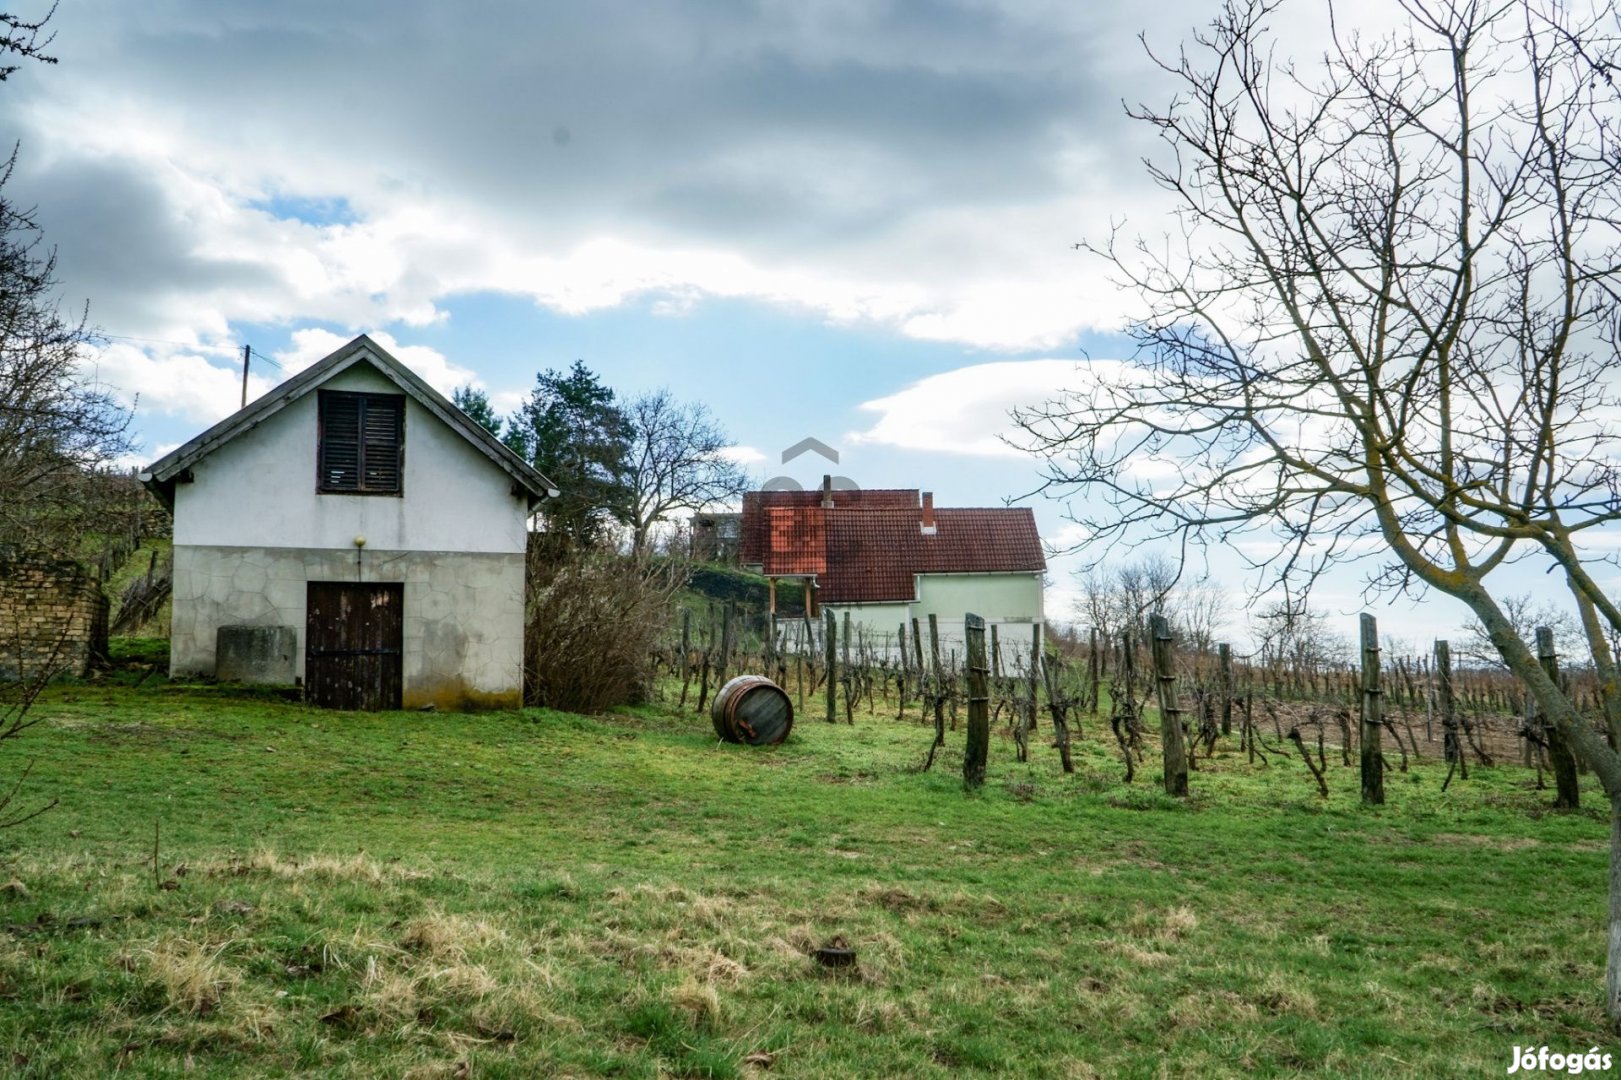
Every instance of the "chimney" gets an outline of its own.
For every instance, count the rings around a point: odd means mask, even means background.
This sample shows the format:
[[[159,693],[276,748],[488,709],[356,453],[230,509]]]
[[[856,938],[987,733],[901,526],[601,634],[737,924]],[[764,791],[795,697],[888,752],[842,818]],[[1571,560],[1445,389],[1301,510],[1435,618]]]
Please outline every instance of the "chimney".
[[[822,485],[821,507],[826,508],[833,508],[832,479],[830,474],[824,474]]]
[[[921,532],[926,535],[933,535],[936,531],[936,527],[932,492],[921,492],[921,498],[922,504],[920,526]]]

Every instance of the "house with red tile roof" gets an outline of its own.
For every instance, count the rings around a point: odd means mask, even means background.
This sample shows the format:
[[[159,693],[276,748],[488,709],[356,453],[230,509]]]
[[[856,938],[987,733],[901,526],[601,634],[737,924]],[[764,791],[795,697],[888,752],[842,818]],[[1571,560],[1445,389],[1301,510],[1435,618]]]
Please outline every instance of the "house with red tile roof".
[[[815,617],[828,608],[878,632],[894,633],[900,625],[935,614],[944,637],[960,637],[962,617],[968,611],[985,616],[988,624],[1028,626],[1043,623],[1042,585],[1047,565],[1032,511],[1026,508],[936,508],[931,493],[913,489],[838,490],[827,477],[818,491],[761,491],[745,493],[740,531],[740,562],[769,578],[774,612],[780,587],[803,589],[806,612]]]

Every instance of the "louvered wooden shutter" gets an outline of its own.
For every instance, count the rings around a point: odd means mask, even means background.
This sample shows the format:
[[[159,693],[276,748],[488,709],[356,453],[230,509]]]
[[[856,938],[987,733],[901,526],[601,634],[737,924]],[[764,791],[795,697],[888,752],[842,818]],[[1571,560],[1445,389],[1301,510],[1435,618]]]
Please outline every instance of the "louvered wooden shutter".
[[[375,494],[400,494],[402,490],[402,471],[404,396],[330,391],[319,392],[318,491]]]
[[[318,488],[324,491],[356,491],[360,485],[360,436],[361,410],[360,395],[328,392],[321,392],[320,397],[320,441],[318,475]]]
[[[362,403],[362,488],[367,491],[383,493],[398,493],[401,489],[401,460],[403,408],[403,398],[398,396],[366,395]]]

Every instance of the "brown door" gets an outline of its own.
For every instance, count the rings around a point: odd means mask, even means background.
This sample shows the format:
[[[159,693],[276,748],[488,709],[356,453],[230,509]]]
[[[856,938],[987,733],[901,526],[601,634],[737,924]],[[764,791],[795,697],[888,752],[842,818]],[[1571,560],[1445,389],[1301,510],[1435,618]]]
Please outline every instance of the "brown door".
[[[307,591],[305,689],[307,702],[326,708],[373,711],[400,708],[402,685],[403,587],[401,583],[374,583],[308,582]]]

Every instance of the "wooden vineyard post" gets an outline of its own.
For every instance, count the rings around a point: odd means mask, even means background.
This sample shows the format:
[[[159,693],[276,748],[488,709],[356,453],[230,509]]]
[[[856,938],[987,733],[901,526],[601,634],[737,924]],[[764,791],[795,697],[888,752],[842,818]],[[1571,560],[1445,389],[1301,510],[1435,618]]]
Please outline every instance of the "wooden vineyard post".
[[[843,614],[843,631],[841,663],[841,683],[845,704],[846,721],[853,725],[852,697],[855,690],[850,656],[852,632],[851,614],[847,609]]]
[[[928,621],[931,662],[931,673],[933,689],[933,706],[936,731],[936,747],[944,746],[945,723],[944,719],[945,685],[940,656],[937,614],[930,613]]]
[[[837,711],[836,646],[836,615],[829,608],[825,613],[825,631],[824,635],[826,679],[825,691],[826,703],[826,723],[836,723]]]
[[[1071,738],[1068,713],[1071,708],[1081,703],[1082,699],[1066,697],[1061,691],[1059,683],[1059,656],[1055,654],[1050,657],[1044,657],[1042,669],[1046,687],[1048,706],[1054,730],[1054,746],[1059,752],[1062,769],[1066,773],[1073,773],[1074,769],[1071,752]]]
[[[1185,797],[1189,794],[1187,756],[1175,684],[1173,648],[1173,638],[1168,621],[1162,613],[1150,616],[1150,631],[1152,639],[1152,657],[1158,692],[1162,739],[1165,792],[1175,797]]]
[[[897,721],[904,720],[910,685],[911,675],[909,661],[907,631],[906,625],[904,621],[899,624],[898,640],[898,669],[897,682],[899,702]]]
[[[1022,673],[1009,674],[1004,680],[999,664],[993,657],[993,677],[1010,710],[1009,729],[1014,742],[1016,761],[1028,762],[1028,743],[1029,733],[1026,704],[1024,696]],[[990,631],[995,642],[997,628],[993,625]],[[1014,653],[1015,668],[1017,668],[1017,649]]]
[[[1385,802],[1383,776],[1383,763],[1381,742],[1382,710],[1380,675],[1380,652],[1376,619],[1371,614],[1363,613],[1360,618],[1362,666],[1362,701],[1360,737],[1362,802],[1366,805],[1381,805]]]
[[[908,680],[912,678],[906,622],[902,621],[899,625],[898,635],[899,655],[899,669],[903,678],[902,688],[904,700]]]
[[[691,643],[691,608],[682,608],[680,669],[682,678],[682,686],[679,704],[678,708],[684,708],[688,693],[691,671],[690,655]]]
[[[1037,710],[1038,696],[1041,678],[1042,646],[1042,624],[1036,622],[1032,627],[1031,659],[1029,675],[1028,721],[1026,729],[1027,733],[1037,726]],[[1024,741],[1028,742],[1028,733]]]
[[[1443,792],[1449,784],[1453,769],[1459,769],[1462,779],[1468,780],[1467,763],[1456,717],[1455,693],[1449,643],[1438,639],[1434,644],[1436,685],[1436,706],[1443,732],[1443,754],[1449,765],[1447,778],[1443,783]]]
[[[1545,717],[1541,717],[1542,732],[1546,740],[1549,763],[1555,779],[1556,795],[1554,805],[1555,809],[1575,809],[1579,807],[1579,785],[1575,759],[1563,735]],[[1544,671],[1555,684],[1559,684],[1558,661],[1551,627],[1538,627],[1535,632],[1539,661]]]
[[[983,785],[986,775],[989,739],[989,695],[985,640],[985,620],[980,615],[965,614],[968,713],[964,765],[964,779],[966,786],[972,789]]]
[[[1220,719],[1220,729],[1223,736],[1231,735],[1232,721],[1233,685],[1231,645],[1227,643],[1220,643],[1218,647],[1219,687],[1222,697]]]
[[[911,632],[914,657],[914,665],[916,672],[921,696],[922,696],[928,676],[924,661],[922,638],[919,619],[915,617],[911,619]]]
[[[1095,627],[1089,630],[1087,703],[1090,714],[1095,718],[1100,714],[1100,659],[1098,647],[1098,635]]]
[[[728,599],[723,610],[721,642],[717,676],[717,686],[724,685],[727,680],[733,646],[734,602]]]
[[[713,604],[708,607],[708,618],[704,630],[700,672],[700,689],[696,710],[700,715],[704,714],[707,705],[710,686],[710,679],[713,672],[714,656],[718,632]]]
[[[777,623],[775,611],[768,611],[766,615],[766,637],[763,646],[763,661],[771,677],[780,684],[783,680],[782,675],[778,670],[778,656]]]

